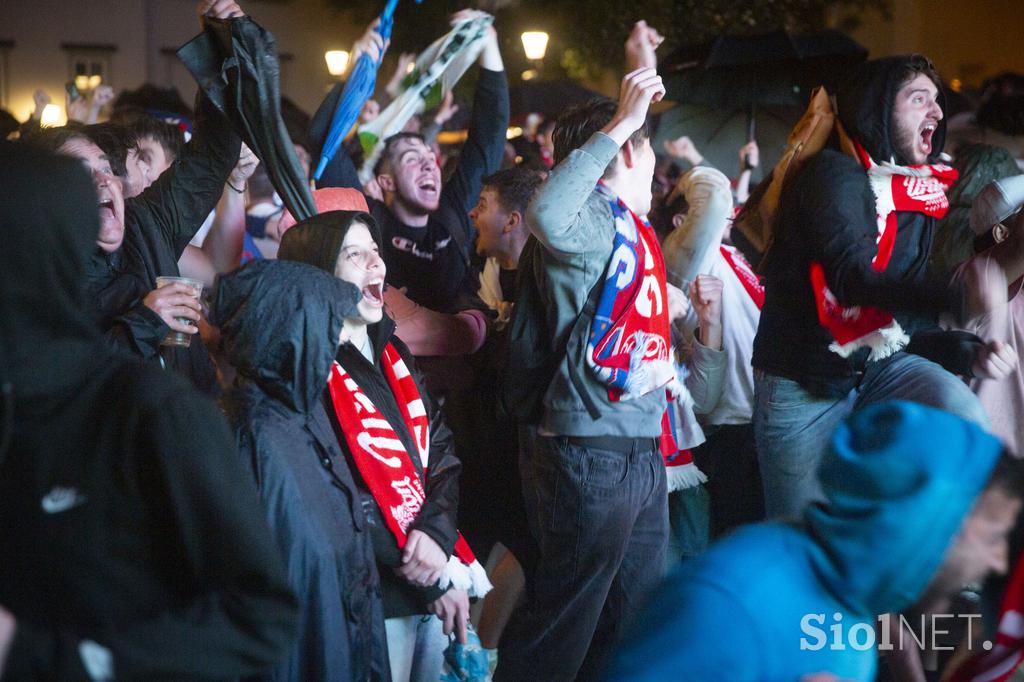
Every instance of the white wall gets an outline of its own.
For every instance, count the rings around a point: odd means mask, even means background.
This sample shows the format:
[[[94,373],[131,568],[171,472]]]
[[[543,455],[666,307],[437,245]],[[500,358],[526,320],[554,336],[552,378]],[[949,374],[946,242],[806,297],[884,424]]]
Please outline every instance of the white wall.
[[[1020,0],[972,0],[965,2],[922,0],[892,0],[892,21],[885,23],[877,13],[869,12],[862,17],[863,24],[852,36],[869,49],[871,57],[919,52],[931,58],[945,79],[959,78],[966,86],[977,86],[986,78],[1007,70],[1024,73],[1024,51],[1020,46],[1024,24],[1024,3]]]
[[[38,86],[47,90],[56,103],[63,103],[64,85],[69,76],[67,55],[60,43],[112,44],[118,47],[112,58],[112,69],[108,82],[117,90],[136,88],[148,80],[162,86],[177,85],[188,102],[194,94],[194,84],[180,63],[170,68],[161,48],[178,48],[198,32],[194,0],[0,0],[0,40],[14,40],[8,59],[7,107],[20,119],[26,119],[33,107],[32,94]],[[277,38],[279,52],[292,54],[293,60],[284,63],[283,93],[312,114],[330,81],[322,55],[329,49],[348,49],[363,27],[352,26],[325,6],[324,0],[238,0],[244,9]]]

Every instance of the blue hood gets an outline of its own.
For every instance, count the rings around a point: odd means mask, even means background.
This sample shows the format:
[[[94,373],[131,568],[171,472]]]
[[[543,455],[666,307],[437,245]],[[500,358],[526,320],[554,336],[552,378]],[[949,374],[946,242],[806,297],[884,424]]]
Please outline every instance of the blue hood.
[[[831,450],[823,461],[819,474],[829,504],[812,506],[803,515],[808,533],[814,540],[810,549],[812,568],[829,591],[855,613],[870,614],[902,610],[914,603],[935,573],[945,553],[980,490],[984,486],[1003,447],[999,441],[976,425],[945,412],[911,403],[891,402],[868,407],[839,427],[833,437]]]

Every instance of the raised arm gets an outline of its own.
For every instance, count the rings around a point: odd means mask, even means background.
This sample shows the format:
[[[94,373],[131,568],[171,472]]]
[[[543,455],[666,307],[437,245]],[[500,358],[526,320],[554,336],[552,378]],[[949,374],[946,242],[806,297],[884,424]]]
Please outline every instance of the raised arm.
[[[618,106],[611,121],[578,149],[572,151],[552,171],[531,202],[527,210],[526,221],[532,232],[547,249],[556,254],[569,254],[582,253],[593,248],[595,235],[585,228],[593,223],[581,219],[581,213],[597,182],[601,179],[610,163],[632,134],[644,124],[650,104],[664,96],[664,87],[661,79],[653,68],[644,68],[627,74],[622,81]]]
[[[225,182],[238,160],[241,142],[227,121],[205,97],[201,95],[194,135],[179,159],[148,188],[140,196],[130,200],[133,213],[146,213],[159,228],[175,255],[179,257],[221,197]]]
[[[453,203],[460,212],[467,213],[475,206],[479,198],[482,178],[498,170],[504,153],[509,117],[509,99],[507,79],[498,45],[497,33],[493,27],[489,27],[484,46],[479,58],[480,71],[473,103],[467,139],[462,149],[456,171],[444,185],[442,201]],[[465,243],[472,243],[473,234],[466,233]],[[466,221],[464,227],[468,228],[470,224]]]
[[[677,286],[687,287],[699,273],[708,273],[711,258],[720,247],[723,233],[732,212],[732,198],[729,180],[724,174],[712,168],[696,168],[681,176],[675,191],[682,192],[689,207],[686,215],[665,240],[663,248],[668,280]]]

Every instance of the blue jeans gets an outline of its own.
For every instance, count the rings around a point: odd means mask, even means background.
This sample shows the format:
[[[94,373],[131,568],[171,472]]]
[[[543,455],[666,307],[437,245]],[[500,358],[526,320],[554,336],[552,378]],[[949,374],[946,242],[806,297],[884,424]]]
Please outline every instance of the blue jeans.
[[[710,541],[710,509],[709,495],[703,484],[691,488],[674,491],[668,497],[670,531],[666,563],[666,574],[672,570],[683,560],[697,556],[706,551]]]
[[[445,652],[450,639],[443,633],[443,623],[436,615],[414,615],[412,616],[389,618],[385,620],[389,658],[392,674],[392,682],[438,682],[442,671]]]
[[[566,681],[596,679],[620,635],[647,593],[664,574],[668,527],[667,491],[664,461],[653,438],[636,440],[628,452],[587,447],[564,437],[539,436],[521,449],[521,468],[528,521],[539,545],[539,561],[527,577],[527,600],[515,611],[500,641],[496,680]]]
[[[987,427],[987,417],[980,403],[964,382],[935,363],[913,354],[900,352],[888,362],[869,366],[860,385],[839,399],[818,398],[807,392],[796,381],[759,371],[755,372],[754,429],[765,496],[765,507],[768,518],[798,517],[809,503],[824,499],[817,477],[817,468],[829,444],[832,433],[845,418],[867,405],[888,400],[906,400],[942,409]]]

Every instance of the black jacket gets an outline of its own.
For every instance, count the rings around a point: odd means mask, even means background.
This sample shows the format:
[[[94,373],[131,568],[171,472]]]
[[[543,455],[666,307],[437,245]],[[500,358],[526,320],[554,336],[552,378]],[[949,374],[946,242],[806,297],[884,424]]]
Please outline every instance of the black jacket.
[[[426,498],[419,515],[409,528],[421,530],[436,541],[448,556],[452,554],[457,537],[458,481],[461,465],[454,452],[453,438],[438,407],[427,392],[423,379],[409,350],[394,334],[395,324],[387,315],[381,322],[368,327],[374,362],[369,361],[349,342],[338,348],[336,359],[387,419],[404,445],[417,472],[423,480],[423,473],[414,440],[408,431],[394,396],[380,366],[380,358],[386,344],[390,342],[403,358],[414,378],[427,410],[430,427],[429,472],[425,485]],[[372,536],[384,591],[386,618],[427,613],[426,606],[442,594],[438,587],[418,588],[396,576],[392,569],[400,564],[401,555],[394,537],[386,526],[378,505],[358,474],[336,417],[330,397],[325,388],[323,399],[338,442],[344,450],[359,487]],[[282,241],[279,258],[304,262],[332,273],[347,230],[355,220],[366,223],[376,240],[379,234],[372,218],[368,214],[346,211],[333,211],[315,216],[290,228]]]
[[[888,310],[912,339],[907,349],[937,362],[957,374],[968,374],[981,340],[971,334],[941,331],[935,320],[943,311],[960,312],[962,292],[950,285],[951,274],[933,275],[928,268],[935,219],[916,212],[897,213],[898,229],[890,265],[882,272],[875,272],[870,264],[878,249],[874,199],[866,174],[855,159],[828,148],[810,160],[783,193],[779,214],[780,231],[764,265],[765,300],[751,360],[755,368],[796,380],[817,396],[840,396],[853,388],[868,369],[868,349],[861,349],[846,359],[828,349],[833,337],[819,323],[809,272],[811,262],[821,262],[829,288],[843,306],[865,305]],[[838,95],[839,116],[850,136],[862,143],[875,160],[901,160],[894,147],[890,127],[893,103],[906,58],[879,59],[861,66]],[[933,138],[935,157],[941,150],[946,128],[943,120]]]
[[[227,355],[238,370],[236,386],[225,399],[244,461],[254,474],[270,525],[284,556],[290,585],[300,600],[299,636],[289,657],[261,679],[300,682],[308,680],[390,680],[379,578],[359,492],[320,398],[331,370],[344,317],[352,314],[359,295],[356,288],[308,265],[288,262],[258,261],[220,280],[214,313],[221,327]]]
[[[452,312],[469,307],[479,285],[471,260],[475,233],[468,215],[479,199],[482,178],[498,170],[503,157],[509,116],[509,98],[506,74],[480,68],[467,139],[461,150],[456,171],[443,184],[439,207],[429,218],[426,226],[416,227],[404,224],[381,202],[368,198],[369,207],[383,235],[381,252],[388,269],[388,284],[405,289],[409,299],[439,312]],[[321,186],[331,186],[325,182],[329,176],[342,186],[360,187],[353,179],[351,163],[344,148],[340,148],[328,168],[331,174],[322,177]],[[316,134],[326,127],[317,124],[333,111],[337,97],[331,94],[314,117],[314,141],[322,145],[322,140]]]
[[[240,141],[224,117],[205,98],[201,98],[194,135],[184,152],[158,180],[141,194],[125,201],[125,240],[118,253],[108,255],[94,251],[89,268],[90,286],[109,343],[147,359],[162,356],[166,365],[189,377],[197,388],[209,395],[217,395],[216,371],[202,340],[195,335],[189,348],[159,346],[169,329],[159,316],[142,303],[142,298],[155,288],[157,276],[179,276],[178,259],[219,200],[226,180],[238,160]]]
[[[0,350],[2,383],[10,386],[14,406],[4,405],[10,446],[0,459],[0,604],[14,614],[18,624],[4,679],[89,679],[84,663],[108,660],[117,679],[222,679],[257,673],[283,656],[294,633],[296,608],[253,487],[238,459],[227,426],[215,407],[179,378],[107,349],[92,315],[82,283],[86,259],[98,229],[93,186],[76,161],[47,157],[0,142],[0,182],[16,201],[0,203],[0,226],[7,246],[0,257]],[[55,197],[48,188],[62,188]]]

